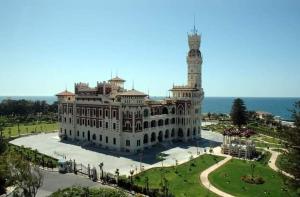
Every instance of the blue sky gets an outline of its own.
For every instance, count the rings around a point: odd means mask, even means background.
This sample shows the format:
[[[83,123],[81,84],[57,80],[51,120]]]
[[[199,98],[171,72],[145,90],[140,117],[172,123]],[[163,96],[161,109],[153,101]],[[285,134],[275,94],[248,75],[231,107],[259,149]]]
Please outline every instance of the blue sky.
[[[112,72],[127,80],[125,87],[131,88],[133,83],[136,89],[158,96],[165,96],[173,83],[178,84],[186,83],[187,68],[186,61],[186,55],[188,50],[187,39],[187,32],[192,29],[194,14],[196,19],[196,26],[202,35],[201,49],[203,56],[203,86],[206,96],[300,97],[300,1],[266,0],[234,0],[230,1],[220,0],[195,1],[184,0],[180,1],[168,0],[127,0],[113,1],[87,0],[83,1],[69,0],[0,0],[0,95],[52,95],[67,88],[72,91],[75,82],[87,82],[93,87],[97,82],[109,79]]]

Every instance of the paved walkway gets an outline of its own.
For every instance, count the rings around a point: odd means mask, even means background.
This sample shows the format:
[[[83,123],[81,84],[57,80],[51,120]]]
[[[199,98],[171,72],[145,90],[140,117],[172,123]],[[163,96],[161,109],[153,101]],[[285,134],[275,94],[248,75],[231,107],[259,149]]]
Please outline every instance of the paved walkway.
[[[214,149],[214,155],[216,155],[225,157],[226,158],[222,160],[205,170],[200,174],[200,179],[202,184],[209,190],[215,193],[220,196],[225,197],[233,197],[233,195],[231,195],[220,190],[213,186],[209,181],[208,176],[209,174],[229,161],[232,157],[227,155],[221,154],[221,148],[219,147],[215,148]]]
[[[292,175],[279,169],[276,165],[276,161],[278,157],[281,153],[279,152],[264,148],[266,149],[263,150],[269,151],[271,153],[271,157],[268,163],[269,167],[275,171],[281,172],[283,174],[289,177],[294,179],[295,177]]]

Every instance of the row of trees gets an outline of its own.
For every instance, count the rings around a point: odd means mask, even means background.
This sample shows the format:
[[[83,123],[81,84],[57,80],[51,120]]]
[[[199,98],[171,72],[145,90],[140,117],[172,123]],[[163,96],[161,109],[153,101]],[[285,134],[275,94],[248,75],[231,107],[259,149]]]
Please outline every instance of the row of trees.
[[[13,116],[11,115],[18,116],[25,116],[42,113],[41,114],[57,113],[57,102],[52,103],[54,104],[49,104],[45,101],[37,101],[23,100],[25,99],[20,100],[16,100],[6,99],[7,100],[3,100],[0,104],[0,115],[5,116]]]

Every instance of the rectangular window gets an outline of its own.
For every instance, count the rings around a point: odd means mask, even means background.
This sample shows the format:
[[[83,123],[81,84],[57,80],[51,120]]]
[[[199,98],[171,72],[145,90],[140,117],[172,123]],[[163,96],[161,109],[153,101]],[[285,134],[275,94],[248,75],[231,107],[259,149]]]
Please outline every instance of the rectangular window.
[[[130,146],[130,140],[126,140],[126,146]]]
[[[79,131],[77,131],[77,135],[79,138]]]
[[[100,141],[102,141],[102,135],[100,135],[99,138]]]
[[[140,140],[137,140],[137,146],[140,146]]]
[[[70,129],[69,133],[70,137],[72,135],[72,131]]]
[[[106,135],[106,143],[108,143],[108,137]]]
[[[116,123],[113,123],[113,130],[117,129],[116,128]]]
[[[72,123],[72,121],[70,117],[69,119],[69,123]]]
[[[108,122],[106,122],[106,128],[108,128]]]
[[[100,119],[99,123],[100,129],[102,126],[102,121]]]
[[[83,139],[85,137],[85,133],[83,131],[82,135]]]
[[[117,117],[116,116],[116,111],[114,109],[113,114],[113,118]]]
[[[116,138],[113,138],[113,144],[116,144]]]

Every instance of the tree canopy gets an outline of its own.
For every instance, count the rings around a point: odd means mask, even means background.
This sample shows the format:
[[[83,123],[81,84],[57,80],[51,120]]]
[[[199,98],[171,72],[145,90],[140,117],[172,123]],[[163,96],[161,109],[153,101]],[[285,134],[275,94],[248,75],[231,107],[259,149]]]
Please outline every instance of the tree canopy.
[[[294,128],[290,128],[285,131],[285,135],[288,143],[289,145],[288,159],[289,165],[289,172],[291,172],[295,177],[298,182],[299,186],[300,184],[300,101],[298,101],[294,104],[294,108],[292,111],[292,119],[293,117],[295,127]]]
[[[241,127],[241,126],[247,123],[247,114],[246,107],[243,100],[239,98],[238,98],[234,100],[231,111],[230,115],[234,125],[237,125],[240,129]]]
[[[0,104],[0,115],[6,115],[4,116],[11,115],[17,115],[21,116],[40,113],[46,114],[50,112],[54,112],[53,113],[57,112],[57,102],[53,103],[54,104],[49,104],[45,101],[37,101],[23,100],[25,99],[20,100],[16,100],[6,99],[7,100],[3,100]]]

